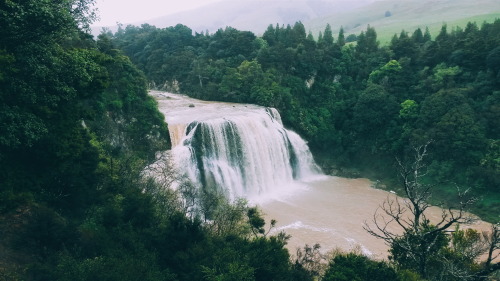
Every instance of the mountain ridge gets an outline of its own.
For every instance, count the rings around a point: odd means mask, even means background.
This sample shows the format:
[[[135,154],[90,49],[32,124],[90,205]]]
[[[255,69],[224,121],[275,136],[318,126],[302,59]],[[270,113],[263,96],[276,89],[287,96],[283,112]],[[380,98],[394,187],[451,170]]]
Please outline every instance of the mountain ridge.
[[[208,31],[212,33],[216,31],[220,28],[224,28],[228,26],[241,30],[251,31],[257,34],[262,34],[270,24],[277,24],[282,25],[293,24],[298,21],[305,21],[327,15],[333,12],[339,13],[348,11],[373,2],[377,0],[362,0],[355,3],[347,0],[335,0],[331,1],[317,0],[302,0],[294,1],[286,0],[269,2],[261,0],[246,0],[242,1],[225,1],[213,3],[194,9],[130,24],[139,26],[145,23],[161,28],[172,26],[180,23],[189,27],[195,32],[203,32]],[[93,29],[93,34],[98,34],[103,26],[95,26]],[[115,31],[118,27],[114,26],[109,29]]]
[[[393,35],[402,31],[412,32],[418,28],[424,29],[428,26],[432,35],[437,35],[442,25],[446,24],[450,27],[458,26],[463,27],[469,21],[475,21],[480,24],[484,21],[491,22],[496,18],[500,18],[500,1],[488,0],[478,0],[473,2],[466,0],[429,0],[425,1],[411,0],[385,0],[376,2],[344,13],[327,15],[303,23],[304,25],[315,34],[324,29],[326,24],[330,24],[334,33],[338,31],[342,25],[346,34],[358,34],[362,31],[369,25],[375,28],[379,36],[379,40],[383,43],[389,42]],[[391,16],[385,16],[388,11]]]
[[[478,0],[473,2],[466,0],[429,0],[425,1],[411,0],[365,0],[354,2],[346,0],[336,0],[332,1],[318,0],[300,0],[296,1],[286,0],[268,2],[263,0],[245,0],[241,1],[225,1],[213,3],[199,8],[130,24],[138,26],[146,23],[161,28],[182,24],[187,26],[195,32],[206,32],[213,33],[219,29],[230,26],[239,30],[249,31],[261,36],[269,25],[292,25],[298,21],[302,21],[306,29],[316,37],[329,23],[335,35],[342,26],[346,34],[358,34],[369,25],[376,29],[381,43],[388,43],[394,34],[399,33],[403,30],[410,32],[418,28],[424,29],[428,26],[432,35],[437,35],[442,25],[446,23],[450,27],[458,26],[463,27],[469,21],[478,23],[491,22],[496,18],[500,18],[500,1],[490,0]],[[92,33],[98,35],[103,27],[94,25]],[[117,30],[119,26],[107,27],[113,32]]]

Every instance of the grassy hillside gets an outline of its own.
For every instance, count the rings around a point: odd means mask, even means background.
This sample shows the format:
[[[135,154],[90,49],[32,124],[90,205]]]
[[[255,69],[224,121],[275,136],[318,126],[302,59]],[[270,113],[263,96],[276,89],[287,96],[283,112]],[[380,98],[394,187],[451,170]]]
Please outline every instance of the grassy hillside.
[[[467,22],[471,21],[480,24],[485,21],[490,23],[496,18],[500,18],[500,1],[494,0],[479,0],[475,1],[463,0],[429,0],[425,1],[417,0],[387,0],[385,1],[379,1],[363,7],[344,13],[336,13],[323,17],[304,22],[307,29],[312,31],[316,35],[319,31],[323,30],[328,22],[331,26],[334,33],[338,31],[342,25],[347,34],[359,34],[362,30],[366,30],[367,25],[375,27],[379,40],[383,44],[389,42],[395,33],[400,33],[402,29],[411,32],[420,27],[423,29],[428,26],[433,36],[437,35],[442,25],[445,23],[449,26],[449,30],[456,26],[463,27]],[[387,17],[385,13],[389,11],[392,15]]]
[[[232,1],[226,0],[219,2],[208,4],[200,8],[139,22],[133,23],[134,25],[139,26],[144,23],[150,24],[160,28],[174,26],[180,23],[190,27],[193,31],[200,32],[204,32],[207,30],[212,33],[219,29],[228,26],[241,30],[251,31],[258,35],[262,34],[270,24],[291,25],[298,21],[305,21],[328,15],[333,12],[337,13],[341,13],[355,9],[369,4],[377,0],[358,0],[354,2],[349,0],[276,0],[272,1],[256,0],[248,0]],[[102,27],[93,27],[93,33],[98,35]],[[118,27],[111,27],[111,30],[116,31]]]
[[[354,2],[347,0],[313,1],[311,0],[289,0],[273,1],[251,0],[244,0],[240,1],[224,1],[211,4],[197,9],[146,21],[150,24],[160,27],[174,26],[178,23],[182,23],[199,32],[207,30],[213,32],[220,28],[224,28],[230,26],[238,29],[251,31],[257,34],[261,34],[265,31],[269,24],[293,24],[297,21],[303,21],[313,19],[330,14],[333,11],[339,13],[363,6],[375,1],[376,0],[362,0]]]
[[[218,29],[230,26],[238,29],[251,31],[258,35],[262,34],[270,24],[293,24],[297,21],[302,21],[305,25],[307,30],[312,32],[316,37],[329,22],[335,34],[343,26],[347,34],[358,34],[369,25],[375,27],[381,44],[389,42],[393,35],[404,30],[412,32],[419,27],[423,29],[428,26],[433,36],[437,35],[443,23],[447,23],[450,29],[455,26],[463,26],[470,21],[480,24],[485,21],[492,22],[496,18],[500,18],[500,1],[496,0],[384,0],[380,1],[370,0],[362,0],[354,2],[347,0],[316,1],[310,0],[283,0],[279,1],[244,0],[240,1],[224,1],[207,5],[201,8],[140,22],[133,24],[139,26],[146,23],[162,28],[175,25],[179,23],[183,24],[198,32],[203,32],[207,30],[212,33]],[[95,26],[92,33],[96,35],[101,32],[101,27]],[[387,10],[391,13],[390,17],[385,17]],[[116,31],[117,27],[111,27],[111,31]]]

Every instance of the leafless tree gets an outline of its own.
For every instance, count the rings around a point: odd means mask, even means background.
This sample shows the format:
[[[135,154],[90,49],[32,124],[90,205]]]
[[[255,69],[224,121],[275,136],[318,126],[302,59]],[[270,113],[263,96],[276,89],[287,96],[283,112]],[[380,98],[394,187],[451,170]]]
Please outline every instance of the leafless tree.
[[[494,272],[500,270],[500,262],[498,262],[498,258],[500,258],[500,223],[499,223],[492,225],[491,233],[484,233],[483,236],[486,241],[488,246],[487,249],[487,257],[484,263],[483,269],[480,274],[481,277],[485,278],[490,275]]]
[[[249,208],[246,200],[242,199],[238,199],[232,202],[219,190],[211,190],[199,187],[195,185],[184,175],[178,171],[173,163],[170,153],[159,153],[155,162],[144,169],[142,174],[144,191],[152,195],[157,204],[161,216],[169,216],[178,212],[182,212],[192,219],[202,219],[204,222],[204,227],[216,236],[225,236],[234,235],[249,236],[254,230],[247,215],[248,210],[252,209],[258,212],[258,208]],[[263,224],[265,224],[264,220],[260,217],[261,213],[257,213],[253,219],[262,219]],[[274,227],[276,221],[271,221],[271,227]]]
[[[155,162],[144,169],[142,173],[144,191],[152,195],[159,207],[162,216],[168,216],[176,212],[180,212],[184,213],[189,217],[193,219],[198,215],[199,210],[197,209],[199,197],[198,190],[185,175],[183,175],[174,167],[170,153],[163,152],[158,154]]]
[[[334,258],[328,257],[328,256],[320,252],[320,248],[321,248],[320,244],[314,244],[312,247],[307,244],[302,248],[297,248],[296,253],[295,264],[299,265],[303,268],[313,276],[322,276],[326,271],[328,267],[328,261]]]
[[[397,159],[398,170],[407,199],[402,200],[395,197],[388,197],[374,214],[371,224],[365,221],[364,228],[368,233],[386,242],[392,249],[397,248],[405,254],[404,259],[416,265],[416,269],[423,277],[427,277],[427,270],[428,260],[442,239],[443,234],[449,231],[454,224],[470,224],[475,219],[466,213],[466,209],[474,203],[475,199],[468,196],[468,190],[462,191],[458,189],[459,204],[454,208],[443,208],[439,221],[431,222],[426,215],[426,211],[430,207],[429,200],[432,194],[432,186],[423,183],[422,179],[426,174],[426,166],[424,160],[427,155],[430,142],[414,148],[414,157],[409,163]]]

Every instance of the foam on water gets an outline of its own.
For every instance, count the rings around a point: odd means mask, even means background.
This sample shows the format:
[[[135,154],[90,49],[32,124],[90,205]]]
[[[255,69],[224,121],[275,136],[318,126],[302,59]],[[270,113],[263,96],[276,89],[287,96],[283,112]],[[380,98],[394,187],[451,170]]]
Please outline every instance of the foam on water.
[[[183,96],[160,92],[152,92],[159,102],[159,110],[163,112],[170,131],[173,149],[167,153],[169,159],[195,183],[199,183],[198,188],[217,189],[224,193],[231,199],[246,197],[252,204],[258,204],[265,216],[268,223],[270,219],[278,220],[274,232],[285,231],[292,236],[288,242],[287,246],[291,252],[308,244],[320,243],[323,250],[327,251],[339,247],[347,251],[358,245],[364,254],[377,258],[387,258],[387,246],[383,241],[368,234],[362,227],[364,223],[372,218],[374,212],[387,197],[395,195],[385,191],[371,188],[371,183],[365,179],[347,179],[322,175],[314,162],[306,142],[295,133],[284,128],[277,110],[251,105],[199,101]],[[430,207],[428,218],[439,220],[442,213],[440,208]],[[481,230],[490,230],[491,225],[481,221]],[[391,225],[391,231],[397,231],[397,226]]]
[[[334,234],[335,230],[331,228],[323,227],[317,227],[310,225],[305,224],[301,221],[296,221],[292,223],[278,228],[273,231],[273,233],[283,231],[289,229],[296,229],[294,230],[301,229],[305,229],[310,230],[316,232],[322,232]]]
[[[321,176],[320,170],[314,161],[306,142],[297,134],[284,128],[278,110],[258,106],[227,103],[213,103],[196,100],[184,96],[167,93],[155,93],[159,98],[159,108],[165,116],[171,136],[172,144],[172,158],[177,166],[195,183],[199,183],[199,187],[222,192],[231,200],[242,197],[246,198],[253,203],[258,203],[287,197],[306,187],[302,181],[318,180]]]

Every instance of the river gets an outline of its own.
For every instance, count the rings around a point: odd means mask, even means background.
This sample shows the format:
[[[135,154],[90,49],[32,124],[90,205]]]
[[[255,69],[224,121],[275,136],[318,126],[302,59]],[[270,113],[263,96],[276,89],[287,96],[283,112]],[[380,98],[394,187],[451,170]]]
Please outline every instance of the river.
[[[375,212],[387,198],[396,199],[402,202],[404,198],[399,197],[392,193],[371,187],[372,183],[366,179],[349,179],[329,176],[321,180],[308,183],[308,188],[304,190],[299,190],[292,195],[281,200],[270,201],[260,205],[267,218],[277,220],[275,232],[283,230],[292,237],[287,246],[291,253],[295,253],[297,248],[301,248],[306,244],[311,246],[317,243],[321,244],[321,249],[324,253],[336,248],[346,251],[358,248],[366,255],[376,259],[386,259],[389,247],[381,240],[374,237],[367,233],[363,228],[365,221],[370,224]],[[470,225],[463,225],[462,229],[473,228],[479,231],[490,231],[492,225],[488,223],[480,220]],[[437,222],[441,217],[442,209],[434,206],[428,209],[425,214],[432,221]],[[401,229],[392,224],[388,228],[395,233],[401,233]]]
[[[389,192],[373,188],[370,181],[366,179],[349,179],[322,175],[315,165],[305,142],[296,134],[283,128],[278,112],[252,105],[200,101],[183,96],[162,92],[149,92],[158,101],[160,110],[164,115],[170,131],[174,155],[195,181],[202,181],[224,189],[227,196],[234,198],[245,196],[253,204],[258,205],[263,212],[267,221],[274,219],[278,222],[270,234],[284,231],[291,236],[287,246],[292,255],[306,244],[311,246],[319,242],[323,253],[336,248],[347,251],[357,247],[365,254],[378,259],[386,259],[388,247],[383,241],[372,236],[362,228],[365,221],[370,222],[377,208],[389,197],[399,200],[405,200]],[[442,210],[436,207],[430,207],[426,213],[427,217],[434,221],[440,218]],[[481,231],[490,230],[491,224],[478,220],[472,227]],[[212,143],[212,147],[197,145],[193,145],[197,139]],[[232,138],[238,138],[238,143],[232,142]]]

